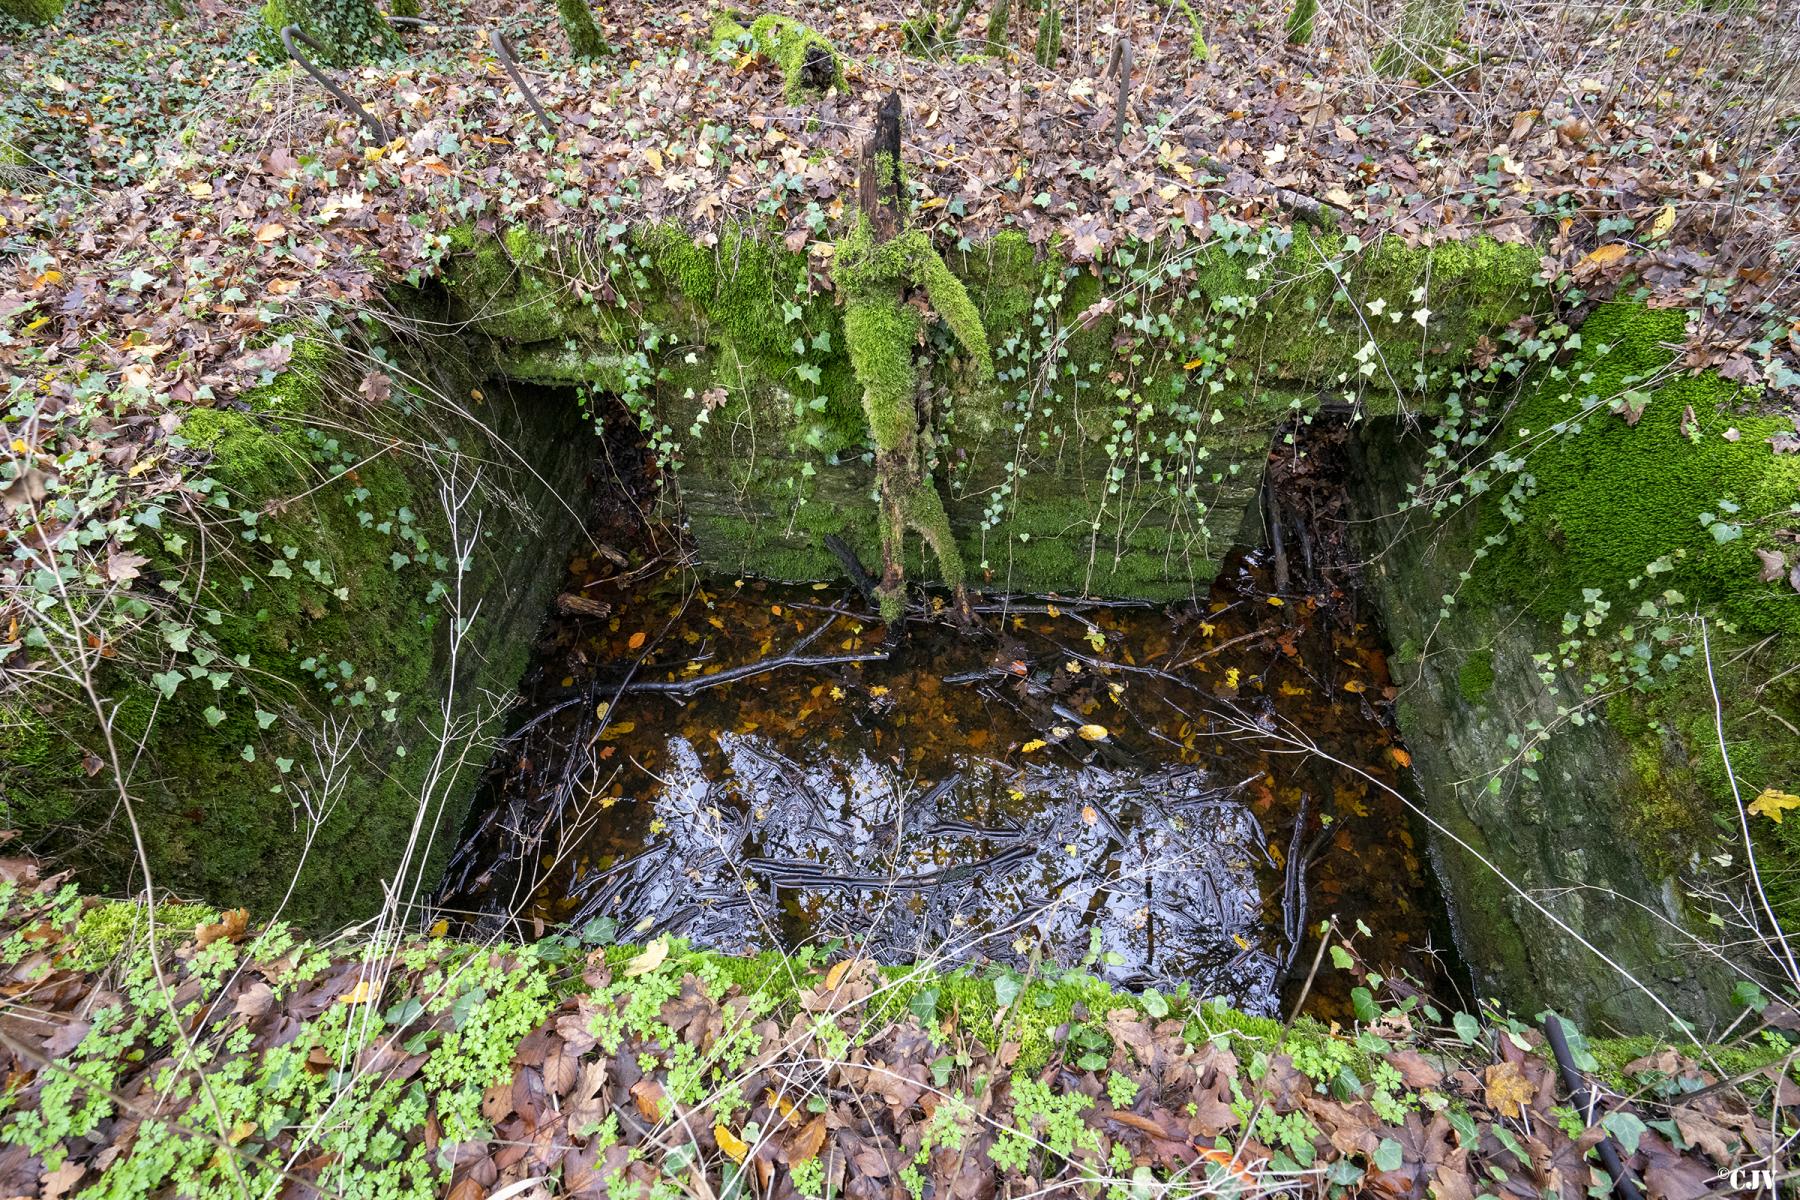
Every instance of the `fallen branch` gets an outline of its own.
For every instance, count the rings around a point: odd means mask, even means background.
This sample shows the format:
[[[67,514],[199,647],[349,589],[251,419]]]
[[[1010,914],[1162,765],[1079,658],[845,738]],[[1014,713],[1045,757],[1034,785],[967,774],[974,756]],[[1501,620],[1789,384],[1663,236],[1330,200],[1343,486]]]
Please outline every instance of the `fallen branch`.
[[[704,689],[755,677],[775,670],[792,667],[810,668],[888,660],[885,651],[859,654],[808,656],[791,653],[687,680],[665,681],[641,681],[629,683],[618,689],[620,694],[657,693],[685,696]]]

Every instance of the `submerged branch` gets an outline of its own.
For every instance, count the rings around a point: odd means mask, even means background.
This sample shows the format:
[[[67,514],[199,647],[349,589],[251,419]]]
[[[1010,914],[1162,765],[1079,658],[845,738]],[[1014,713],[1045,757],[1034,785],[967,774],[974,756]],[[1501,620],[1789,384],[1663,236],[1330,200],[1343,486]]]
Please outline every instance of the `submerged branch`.
[[[620,694],[660,693],[686,696],[707,688],[735,682],[787,667],[817,667],[883,661],[889,657],[885,651],[868,653],[810,656],[791,653],[729,669],[707,676],[698,676],[688,680],[631,682],[619,689]]]

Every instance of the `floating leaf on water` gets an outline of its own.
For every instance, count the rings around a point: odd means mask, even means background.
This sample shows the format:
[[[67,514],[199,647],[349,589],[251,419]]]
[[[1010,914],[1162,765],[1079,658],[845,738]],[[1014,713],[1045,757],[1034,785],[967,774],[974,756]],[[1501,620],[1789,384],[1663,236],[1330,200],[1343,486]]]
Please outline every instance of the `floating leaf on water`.
[[[1083,740],[1092,741],[1106,741],[1109,736],[1109,731],[1104,725],[1094,724],[1084,724],[1076,731]]]
[[[1043,748],[1049,743],[1041,739],[1034,739],[1025,743],[1021,748],[1023,753],[1031,753]]]
[[[637,631],[630,635],[627,645],[629,650],[635,651],[643,646],[646,639],[646,635],[644,631]]]

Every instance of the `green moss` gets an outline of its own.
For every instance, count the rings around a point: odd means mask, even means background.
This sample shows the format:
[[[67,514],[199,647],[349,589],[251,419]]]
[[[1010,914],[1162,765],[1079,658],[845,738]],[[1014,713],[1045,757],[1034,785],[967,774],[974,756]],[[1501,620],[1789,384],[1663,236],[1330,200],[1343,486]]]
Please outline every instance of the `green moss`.
[[[1305,44],[1311,41],[1313,34],[1313,27],[1317,12],[1317,0],[1294,0],[1286,25],[1286,40],[1291,44]]]
[[[1682,341],[1685,314],[1620,303],[1603,306],[1583,324],[1580,354],[1562,378],[1546,378],[1525,392],[1498,440],[1522,461],[1530,492],[1524,522],[1512,529],[1498,510],[1490,512],[1483,531],[1507,537],[1478,575],[1479,583],[1553,621],[1587,612],[1594,591],[1622,617],[1670,587],[1750,633],[1800,633],[1800,598],[1782,583],[1762,584],[1756,548],[1779,547],[1782,531],[1800,531],[1800,457],[1772,455],[1766,438],[1792,428],[1783,420],[1738,411],[1750,398],[1736,386],[1710,373],[1661,377],[1672,360],[1666,344]],[[1609,411],[1611,400],[1636,391],[1648,396],[1636,426]],[[1721,522],[1738,532],[1724,541],[1712,529]]]
[[[325,51],[308,53],[323,65],[342,67],[394,57],[402,48],[390,24],[371,0],[266,0],[259,11],[258,50],[266,61],[279,64],[289,56],[279,37],[282,29],[293,23],[323,46]]]
[[[781,14],[764,14],[753,21],[747,31],[750,40],[759,52],[776,64],[782,72],[785,96],[790,104],[799,104],[832,88],[847,92],[841,61],[830,41],[795,19]],[[725,16],[714,28],[715,46],[721,40],[743,36],[743,27]]]
[[[520,676],[551,576],[485,597],[484,588],[512,575],[510,557],[529,544],[528,503],[490,503],[502,489],[543,500],[546,483],[517,467],[495,439],[522,438],[516,417],[495,412],[484,429],[398,387],[384,409],[359,408],[364,433],[343,433],[343,390],[330,344],[301,340],[288,369],[274,384],[244,395],[244,410],[194,408],[175,433],[183,453],[206,463],[213,508],[205,528],[166,525],[147,571],[179,590],[188,624],[162,623],[150,643],[103,670],[99,688],[115,711],[113,739],[132,758],[133,802],[154,882],[267,915],[285,901],[287,916],[310,926],[363,916],[381,903],[420,818],[426,833],[401,883],[430,876],[446,847],[442,833],[457,828],[476,766],[432,775],[432,737],[446,693],[471,713],[482,694],[508,692]],[[39,848],[77,866],[96,887],[125,887],[137,856],[124,822],[101,819],[119,803],[92,716],[82,705],[46,701],[43,709],[8,711],[0,727],[18,754],[0,770],[11,818]],[[452,442],[483,459],[486,485],[465,516],[483,509],[490,543],[471,547],[469,588],[485,598],[470,635],[483,651],[451,667],[442,626],[452,549],[440,493]],[[543,480],[579,478],[585,464],[572,411],[537,415],[546,448],[531,463]],[[438,354],[431,370],[455,394],[470,388],[454,357]],[[573,520],[546,504],[543,528],[566,530]],[[100,770],[84,769],[87,752],[101,755]]]
[[[1303,232],[1271,258],[1223,238],[1184,253],[1194,265],[1194,286],[1151,288],[1142,311],[1122,297],[1142,292],[1122,269],[1070,265],[1013,230],[938,258],[920,230],[877,252],[846,230],[831,260],[787,250],[771,227],[727,223],[702,242],[671,222],[633,228],[620,258],[568,253],[522,230],[497,239],[462,232],[445,280],[477,330],[502,339],[501,362],[524,377],[638,392],[634,412],[677,442],[685,516],[709,564],[778,577],[816,578],[834,565],[816,543],[825,531],[876,543],[868,449],[908,450],[937,474],[947,518],[967,564],[987,564],[981,583],[1174,599],[1203,591],[1219,555],[1238,535],[1273,430],[1295,402],[1306,409],[1341,376],[1359,379],[1369,320],[1384,371],[1367,380],[1371,410],[1397,407],[1392,385],[1416,391],[1420,356],[1434,374],[1457,366],[1482,334],[1513,320],[1537,300],[1535,250],[1489,242],[1415,250],[1392,238],[1353,254],[1345,237]],[[920,334],[935,338],[917,307],[893,308],[901,282],[920,287],[962,353],[916,356]],[[1125,468],[1128,486],[1109,487],[1118,419],[1144,456]],[[1175,462],[1190,466],[1185,487],[1142,477]],[[1146,325],[1161,330],[1148,349],[1122,353],[1116,342],[1138,339]],[[809,281],[830,260],[839,299]],[[1191,374],[1189,345],[1203,347],[1206,372]],[[914,409],[928,383],[930,421],[921,425]],[[1014,427],[1027,405],[1035,411],[1022,443]],[[1014,497],[1012,461],[1031,470]],[[627,382],[640,356],[649,387]],[[856,297],[859,274],[868,276],[870,304]],[[1159,247],[1127,247],[1154,262]],[[1428,306],[1428,332],[1410,314]],[[1008,377],[990,385],[990,363]]]
[[[1194,60],[1203,62],[1210,59],[1210,49],[1206,40],[1201,19],[1188,0],[1175,0],[1176,6],[1184,15],[1190,25],[1190,55]],[[1301,0],[1301,2],[1316,4],[1316,0]]]
[[[1491,650],[1483,649],[1471,653],[1458,671],[1458,684],[1460,693],[1465,701],[1473,704],[1482,702],[1492,689],[1494,681],[1493,655]]]
[[[557,0],[559,19],[573,55],[577,59],[593,60],[604,56],[610,50],[595,22],[589,0]]]
[[[0,12],[30,25],[47,25],[53,23],[62,13],[68,0],[0,0]]]
[[[986,53],[995,56],[1004,54],[1008,43],[1008,33],[1011,9],[1015,0],[994,0],[986,26]]]
[[[1053,69],[1061,56],[1063,19],[1060,0],[1041,0],[1042,6],[1037,31],[1035,59],[1039,66],[1046,69]]]
[[[96,970],[147,945],[149,928],[145,906],[141,901],[98,901],[90,904],[79,919],[72,944],[65,946],[64,965],[73,970]],[[163,902],[157,906],[155,915],[159,939],[168,939],[169,944],[179,944],[192,938],[197,925],[218,921],[218,910],[207,906]]]

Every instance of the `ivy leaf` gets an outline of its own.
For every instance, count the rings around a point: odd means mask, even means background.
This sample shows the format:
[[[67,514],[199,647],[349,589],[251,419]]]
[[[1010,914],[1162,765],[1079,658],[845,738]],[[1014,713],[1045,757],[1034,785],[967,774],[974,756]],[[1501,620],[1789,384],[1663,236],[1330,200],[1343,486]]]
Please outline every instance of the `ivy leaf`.
[[[1641,1119],[1629,1112],[1617,1111],[1607,1114],[1601,1121],[1602,1127],[1618,1141],[1626,1156],[1636,1155],[1640,1140],[1647,1128]]]
[[[1372,1158],[1375,1166],[1382,1172],[1391,1172],[1399,1170],[1403,1162],[1403,1148],[1396,1139],[1383,1137]]]

